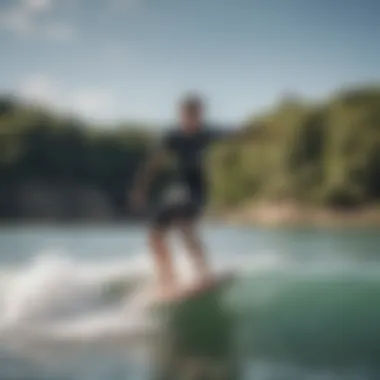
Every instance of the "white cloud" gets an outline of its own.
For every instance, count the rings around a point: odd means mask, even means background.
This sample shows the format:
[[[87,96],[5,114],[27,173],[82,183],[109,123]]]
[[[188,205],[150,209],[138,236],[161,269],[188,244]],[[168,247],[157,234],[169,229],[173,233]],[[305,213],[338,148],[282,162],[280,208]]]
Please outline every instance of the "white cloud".
[[[11,32],[15,33],[24,37],[29,36],[63,41],[71,39],[76,35],[74,27],[70,22],[62,20],[62,10],[71,10],[83,0],[12,0],[12,5],[6,7],[1,5],[1,0],[0,1],[0,27]],[[138,8],[144,0],[105,0],[100,7],[103,17],[110,17],[118,13],[122,14]]]
[[[24,6],[34,11],[43,11],[51,7],[52,3],[52,0],[24,0],[23,2]]]
[[[68,24],[62,22],[52,21],[54,5],[55,6],[59,0],[16,0],[13,6],[5,9],[0,9],[0,27],[24,36],[36,36],[60,40],[66,40],[71,38],[75,35],[73,27]]]
[[[19,94],[24,98],[29,101],[40,103],[54,103],[59,101],[59,89],[55,82],[48,77],[42,74],[38,74],[31,76],[21,83],[19,90]]]
[[[102,119],[111,117],[114,110],[115,102],[115,97],[109,89],[101,88],[92,88],[66,89],[56,81],[49,77],[43,74],[36,74],[27,78],[20,84],[18,92],[21,98],[29,102],[41,105],[46,105],[65,112],[68,112],[94,119],[98,118]]]
[[[13,6],[3,10],[1,10],[0,17],[0,21],[1,25],[11,30],[18,32],[29,32],[36,20],[35,20],[38,15],[44,12],[49,8],[51,4],[50,0],[19,0],[15,1]]]
[[[92,88],[94,89],[90,89],[80,90],[71,96],[70,102],[73,110],[80,114],[84,115],[88,117],[101,117],[101,115],[111,114],[113,108],[115,99],[110,91],[106,89]]]
[[[11,31],[20,33],[24,33],[26,34],[29,30],[31,26],[30,17],[29,19],[28,13],[24,12],[24,10],[17,8],[12,9],[4,10],[0,12],[0,26]]]

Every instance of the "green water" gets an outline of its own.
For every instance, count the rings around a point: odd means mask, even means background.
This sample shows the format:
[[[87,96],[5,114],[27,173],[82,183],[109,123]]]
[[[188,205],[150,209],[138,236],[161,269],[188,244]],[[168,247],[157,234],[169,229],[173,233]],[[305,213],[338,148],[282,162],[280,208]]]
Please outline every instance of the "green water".
[[[182,346],[196,354],[210,356],[213,352],[226,361],[233,355],[239,357],[241,378],[265,380],[279,379],[334,379],[380,379],[380,253],[380,237],[377,230],[254,229],[205,226],[203,233],[214,269],[219,270],[234,267],[239,275],[238,281],[219,298],[181,309],[169,323],[182,338]],[[83,323],[63,343],[59,341],[47,349],[25,349],[26,345],[9,346],[9,342],[0,344],[0,350],[6,358],[27,363],[24,379],[32,379],[33,370],[40,376],[78,380],[97,379],[149,379],[154,371],[154,361],[146,358],[140,362],[129,354],[129,344],[99,339],[97,333],[102,329],[111,331],[111,317],[93,323],[94,307],[91,293],[83,284],[84,279],[90,278],[94,287],[99,282],[109,284],[111,296],[102,305],[108,310],[116,302],[123,287],[118,285],[131,274],[149,267],[149,254],[146,249],[145,229],[119,226],[112,228],[5,228],[0,231],[2,287],[0,306],[4,315],[15,309],[26,320],[32,316],[37,322],[41,320],[46,327],[53,317],[64,316],[65,320],[78,319]],[[180,244],[173,240],[174,250],[179,267],[187,267]],[[32,295],[44,307],[37,316],[30,313]],[[17,325],[6,334],[15,336],[22,343],[24,329]],[[76,342],[89,325],[94,339],[87,341],[80,337],[80,350]],[[8,372],[11,360],[0,360],[0,373]],[[130,320],[127,312],[116,321],[121,325]],[[166,348],[174,342],[164,341],[161,348]],[[76,313],[74,318],[70,313],[73,308]],[[76,301],[78,293],[82,298]]]

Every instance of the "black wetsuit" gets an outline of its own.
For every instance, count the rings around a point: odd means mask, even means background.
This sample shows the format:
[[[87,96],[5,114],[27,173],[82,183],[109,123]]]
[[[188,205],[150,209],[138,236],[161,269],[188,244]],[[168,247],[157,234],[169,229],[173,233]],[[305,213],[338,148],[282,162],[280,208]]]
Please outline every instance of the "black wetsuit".
[[[207,184],[204,165],[204,156],[208,147],[214,142],[229,135],[225,130],[219,130],[203,127],[196,132],[188,133],[178,129],[169,132],[165,135],[160,148],[166,150],[175,158],[176,164],[176,168],[169,186],[164,192],[158,207],[153,216],[153,224],[158,227],[166,227],[177,221],[184,220],[192,220],[197,218],[200,214],[207,200]]]

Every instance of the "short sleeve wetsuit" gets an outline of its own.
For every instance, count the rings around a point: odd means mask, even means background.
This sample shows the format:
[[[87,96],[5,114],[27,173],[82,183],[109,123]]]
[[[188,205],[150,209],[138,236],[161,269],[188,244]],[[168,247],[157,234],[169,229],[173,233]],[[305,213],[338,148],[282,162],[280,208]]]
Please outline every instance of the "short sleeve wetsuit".
[[[153,218],[153,224],[158,227],[166,227],[177,221],[184,220],[192,220],[197,218],[200,214],[207,200],[207,184],[204,165],[205,153],[210,144],[218,140],[228,137],[230,133],[223,129],[216,130],[208,127],[204,127],[195,132],[191,133],[187,133],[179,129],[168,132],[164,137],[161,148],[165,150],[171,154],[175,160],[176,164],[172,179],[168,188],[164,191],[160,201],[158,209],[156,209]]]

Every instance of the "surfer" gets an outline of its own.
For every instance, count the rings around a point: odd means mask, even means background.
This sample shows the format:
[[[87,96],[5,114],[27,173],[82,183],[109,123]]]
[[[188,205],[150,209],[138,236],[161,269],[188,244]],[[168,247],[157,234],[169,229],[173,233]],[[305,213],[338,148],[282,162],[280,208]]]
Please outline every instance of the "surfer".
[[[164,297],[170,297],[177,289],[176,277],[167,243],[167,232],[174,228],[179,231],[193,263],[201,285],[206,285],[211,279],[211,273],[202,243],[197,232],[197,225],[207,199],[207,190],[204,163],[204,155],[207,147],[212,143],[218,140],[243,135],[237,131],[228,131],[224,129],[213,129],[205,123],[205,108],[201,96],[190,94],[183,98],[179,106],[179,123],[178,127],[166,133],[158,146],[138,173],[130,198],[133,207],[141,210],[146,204],[149,186],[153,178],[162,167],[164,161],[168,154],[172,155],[176,162],[176,169],[169,186],[163,193],[158,207],[153,214],[149,235],[149,242],[153,255],[158,274],[159,290],[160,295]]]

